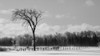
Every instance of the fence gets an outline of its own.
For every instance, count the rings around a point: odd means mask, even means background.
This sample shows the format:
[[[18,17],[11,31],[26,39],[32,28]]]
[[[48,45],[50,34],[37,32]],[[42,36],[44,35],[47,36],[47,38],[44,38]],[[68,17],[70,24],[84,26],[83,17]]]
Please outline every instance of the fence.
[[[70,50],[81,50],[89,47],[84,47],[72,46],[37,46],[36,49],[38,51],[57,51]],[[24,46],[19,46],[15,47],[9,46],[4,47],[6,46],[2,47],[3,48],[5,48],[9,51],[33,51],[35,49],[31,46],[28,48]],[[98,48],[97,46],[96,48]]]

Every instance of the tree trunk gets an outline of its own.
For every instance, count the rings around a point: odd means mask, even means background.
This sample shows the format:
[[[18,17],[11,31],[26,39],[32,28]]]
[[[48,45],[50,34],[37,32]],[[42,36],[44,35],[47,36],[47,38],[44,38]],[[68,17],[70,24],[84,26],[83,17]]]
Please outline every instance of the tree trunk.
[[[34,47],[34,51],[36,51],[35,39],[35,30],[32,30],[33,34],[32,41],[32,46]]]
[[[36,51],[35,39],[35,33],[33,33],[34,41],[34,46],[33,44],[34,48],[34,51]]]

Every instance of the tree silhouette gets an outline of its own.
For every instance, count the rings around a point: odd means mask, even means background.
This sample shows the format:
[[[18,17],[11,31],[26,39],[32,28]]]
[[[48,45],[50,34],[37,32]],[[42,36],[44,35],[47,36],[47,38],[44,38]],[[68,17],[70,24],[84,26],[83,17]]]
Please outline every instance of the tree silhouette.
[[[42,11],[39,11],[35,9],[17,9],[15,10],[14,10],[12,15],[13,19],[13,21],[16,21],[17,19],[24,20],[23,24],[24,23],[28,23],[28,24],[31,28],[33,35],[32,42],[32,46],[34,46],[34,52],[36,50],[35,47],[36,49],[35,42],[35,33],[36,27],[41,18],[42,14]]]

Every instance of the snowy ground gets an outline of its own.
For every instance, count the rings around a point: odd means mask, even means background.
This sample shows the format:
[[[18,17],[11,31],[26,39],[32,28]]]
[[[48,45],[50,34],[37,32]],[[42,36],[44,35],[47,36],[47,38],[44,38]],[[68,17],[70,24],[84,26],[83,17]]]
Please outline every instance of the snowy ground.
[[[47,51],[41,51],[43,50],[39,51],[27,51],[29,50],[25,51],[10,51],[4,52],[0,52],[0,56],[100,56],[100,48],[94,47],[87,47],[89,48],[85,48],[78,50],[70,50],[72,49],[68,50],[64,50],[56,51],[55,50],[49,51],[51,50]]]

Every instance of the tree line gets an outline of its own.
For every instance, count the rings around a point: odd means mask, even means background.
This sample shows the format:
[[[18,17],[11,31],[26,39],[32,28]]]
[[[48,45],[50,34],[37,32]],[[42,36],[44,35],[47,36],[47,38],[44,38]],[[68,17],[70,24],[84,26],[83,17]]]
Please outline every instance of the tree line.
[[[99,46],[100,40],[100,32],[88,31],[83,31],[81,32],[76,32],[70,33],[72,32],[67,32],[63,34],[59,33],[57,33],[53,35],[48,35],[40,36],[36,36],[36,41],[35,39],[36,44],[35,42],[36,46]],[[0,46],[32,46],[32,35],[28,34],[23,34],[25,35],[20,35],[13,38],[11,37],[6,37],[0,38]]]

